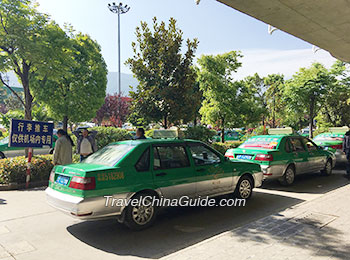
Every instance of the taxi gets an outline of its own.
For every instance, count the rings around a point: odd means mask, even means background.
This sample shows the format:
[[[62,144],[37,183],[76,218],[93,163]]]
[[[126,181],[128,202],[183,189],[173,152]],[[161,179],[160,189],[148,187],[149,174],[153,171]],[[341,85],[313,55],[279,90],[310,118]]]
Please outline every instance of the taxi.
[[[318,146],[320,146],[329,151],[334,152],[337,160],[337,163],[343,163],[347,161],[346,156],[343,151],[343,141],[345,134],[350,129],[346,126],[342,127],[335,127],[329,128],[329,132],[323,133],[316,136],[313,140]]]
[[[227,141],[239,141],[243,136],[242,134],[236,131],[232,130],[227,130],[229,131],[225,131],[224,136],[224,140]],[[221,140],[221,131],[218,131],[216,135],[211,139],[216,142],[220,142]]]
[[[113,143],[101,149],[80,163],[55,167],[50,174],[49,185],[46,190],[47,200],[50,205],[78,219],[91,220],[112,217],[116,217],[118,221],[133,229],[139,230],[150,226],[154,221],[159,208],[151,203],[132,205],[124,204],[112,207],[107,203],[106,198],[127,201],[143,197],[177,199],[183,196],[190,198],[197,198],[212,197],[224,194],[234,193],[238,199],[247,199],[251,197],[253,188],[262,185],[263,176],[259,164],[240,161],[231,161],[206,144],[199,141],[175,139],[146,139],[142,140],[130,140]]]
[[[336,158],[334,154],[318,146],[311,140],[305,137],[293,133],[292,128],[282,128],[280,129],[269,129],[269,135],[255,136],[246,141],[237,148],[227,150],[225,156],[232,159],[238,159],[244,161],[250,161],[259,163],[263,172],[265,179],[278,179],[282,185],[292,185],[295,179],[295,175],[305,173],[312,173],[320,171],[325,175],[331,174],[336,162]]]

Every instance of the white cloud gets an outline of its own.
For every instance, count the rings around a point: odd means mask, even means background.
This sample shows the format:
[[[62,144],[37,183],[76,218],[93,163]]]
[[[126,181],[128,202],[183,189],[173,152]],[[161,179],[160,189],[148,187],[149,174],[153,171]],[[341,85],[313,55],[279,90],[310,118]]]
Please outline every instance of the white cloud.
[[[235,78],[240,79],[258,72],[259,76],[265,76],[269,74],[276,73],[284,74],[286,78],[289,78],[302,67],[309,67],[314,62],[319,62],[328,68],[337,60],[324,50],[320,50],[315,53],[311,49],[283,50],[269,50],[265,49],[249,50],[243,50],[242,53],[244,57],[241,59],[242,67],[238,71]]]

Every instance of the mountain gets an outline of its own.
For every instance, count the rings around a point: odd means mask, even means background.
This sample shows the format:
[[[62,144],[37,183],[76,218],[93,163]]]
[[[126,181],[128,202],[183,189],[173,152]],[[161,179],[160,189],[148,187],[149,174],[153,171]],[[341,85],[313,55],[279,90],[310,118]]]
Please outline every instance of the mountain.
[[[134,89],[137,87],[138,83],[137,79],[132,76],[134,75],[130,74],[121,73],[121,91],[123,96],[129,96],[130,86],[134,87]],[[107,94],[111,94],[118,93],[118,72],[109,72],[107,76],[108,83],[107,84],[107,91],[106,89]]]

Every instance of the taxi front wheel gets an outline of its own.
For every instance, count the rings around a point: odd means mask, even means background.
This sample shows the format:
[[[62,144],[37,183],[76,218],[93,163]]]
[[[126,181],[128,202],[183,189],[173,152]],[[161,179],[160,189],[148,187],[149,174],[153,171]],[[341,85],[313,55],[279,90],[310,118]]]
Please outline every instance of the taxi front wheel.
[[[157,212],[157,208],[154,204],[153,196],[149,194],[145,193],[136,194],[133,198],[133,200],[139,202],[134,204],[127,207],[125,213],[125,219],[124,224],[129,228],[133,230],[141,230],[147,228],[153,224],[155,220]]]
[[[332,161],[329,159],[328,159],[324,169],[321,172],[322,175],[328,176],[332,174],[332,167],[333,169]]]
[[[0,159],[5,159],[6,157],[1,151],[0,154]]]

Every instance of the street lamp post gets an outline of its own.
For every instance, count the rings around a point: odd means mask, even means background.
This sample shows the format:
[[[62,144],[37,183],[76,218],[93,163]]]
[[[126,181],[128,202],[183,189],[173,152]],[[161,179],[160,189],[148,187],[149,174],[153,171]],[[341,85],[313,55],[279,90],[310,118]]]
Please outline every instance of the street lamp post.
[[[120,15],[126,13],[130,10],[130,7],[128,5],[124,5],[121,3],[117,4],[113,2],[112,4],[108,4],[108,7],[111,12],[118,14],[118,85],[119,97],[121,97],[121,64],[120,45]]]

